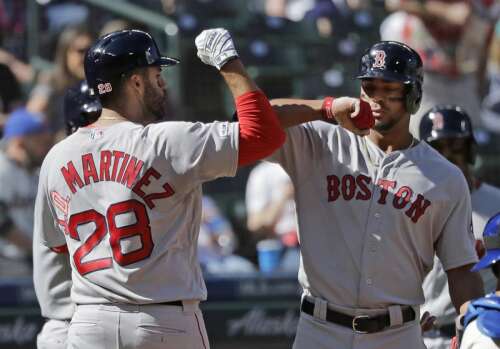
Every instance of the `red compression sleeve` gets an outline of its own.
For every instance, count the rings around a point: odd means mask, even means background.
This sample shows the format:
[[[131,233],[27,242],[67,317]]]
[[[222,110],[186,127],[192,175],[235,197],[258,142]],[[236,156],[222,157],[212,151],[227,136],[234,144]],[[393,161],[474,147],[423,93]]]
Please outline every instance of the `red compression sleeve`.
[[[262,91],[258,90],[243,94],[236,99],[236,106],[239,123],[239,144],[238,165],[241,166],[247,165],[270,155],[284,143],[286,138],[285,132],[282,129],[279,121],[267,98]]]

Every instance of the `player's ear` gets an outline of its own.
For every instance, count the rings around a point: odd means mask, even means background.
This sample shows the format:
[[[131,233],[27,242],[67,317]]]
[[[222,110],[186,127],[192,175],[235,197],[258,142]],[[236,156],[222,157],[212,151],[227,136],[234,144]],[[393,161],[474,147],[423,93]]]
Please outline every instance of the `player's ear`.
[[[143,98],[144,92],[143,84],[139,75],[137,74],[132,74],[127,82],[126,86],[126,90],[128,90],[128,95],[129,97],[135,99],[133,100],[139,99],[139,100]]]
[[[140,74],[135,73],[130,76],[130,80],[131,84],[134,89],[141,89],[143,85],[142,77],[141,74]]]

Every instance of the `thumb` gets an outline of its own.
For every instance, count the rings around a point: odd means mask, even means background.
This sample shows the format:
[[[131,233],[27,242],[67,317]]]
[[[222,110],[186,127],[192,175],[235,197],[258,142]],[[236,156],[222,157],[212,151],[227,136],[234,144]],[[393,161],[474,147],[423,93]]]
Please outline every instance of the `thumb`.
[[[359,113],[361,108],[359,100],[354,100],[351,105],[351,110],[353,110],[350,115],[352,117],[350,118],[355,118]]]

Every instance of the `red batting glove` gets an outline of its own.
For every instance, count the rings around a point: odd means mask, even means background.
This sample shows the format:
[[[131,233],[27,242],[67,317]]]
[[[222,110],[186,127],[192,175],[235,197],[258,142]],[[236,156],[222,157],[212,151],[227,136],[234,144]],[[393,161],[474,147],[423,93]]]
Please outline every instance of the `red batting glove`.
[[[357,128],[362,130],[371,128],[374,126],[375,122],[369,103],[365,101],[360,99],[359,102],[360,102],[359,107],[359,112],[356,114],[352,120],[354,124]]]

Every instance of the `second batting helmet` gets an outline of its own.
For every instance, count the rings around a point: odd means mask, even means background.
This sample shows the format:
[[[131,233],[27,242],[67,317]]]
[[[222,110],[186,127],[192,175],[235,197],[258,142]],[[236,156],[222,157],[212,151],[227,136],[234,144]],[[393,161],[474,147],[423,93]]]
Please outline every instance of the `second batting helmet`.
[[[361,58],[358,72],[357,79],[372,79],[376,78],[391,81],[402,82],[406,87],[405,106],[407,111],[412,114],[418,111],[422,97],[423,72],[422,61],[417,52],[408,46],[402,43],[394,41],[382,41],[375,44],[367,50]]]
[[[429,143],[433,142],[440,139],[453,138],[464,138],[469,140],[470,142],[467,155],[469,163],[473,164],[475,159],[475,148],[476,142],[473,133],[473,128],[469,116],[461,107],[454,105],[438,105],[426,112],[421,118],[419,126],[419,138]]]
[[[64,99],[64,112],[66,127],[66,131],[68,135],[76,131],[80,127],[86,126],[91,123],[95,122],[100,115],[102,108],[101,104],[92,89],[90,89],[86,81],[82,81],[76,86],[69,89],[66,93]]]
[[[486,249],[486,254],[472,269],[473,272],[483,269],[492,265],[500,261],[500,213],[497,213],[489,219],[484,229],[483,236],[484,242]]]
[[[152,66],[171,66],[179,63],[179,60],[161,55],[157,45],[153,38],[148,33],[138,30],[124,30],[122,31],[113,32],[102,37],[88,50],[85,57],[84,66],[86,78],[90,87],[94,89],[97,95],[100,96],[113,91],[113,81],[124,74],[136,68]]]

